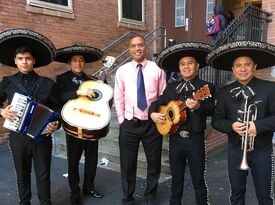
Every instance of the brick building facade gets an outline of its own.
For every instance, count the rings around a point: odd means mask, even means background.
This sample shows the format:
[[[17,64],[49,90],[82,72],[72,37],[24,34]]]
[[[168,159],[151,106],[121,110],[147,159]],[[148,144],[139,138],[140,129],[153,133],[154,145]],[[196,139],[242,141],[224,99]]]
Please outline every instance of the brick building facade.
[[[160,25],[160,3],[156,0],[145,0],[142,6],[144,9],[143,23],[139,24],[135,22],[124,22],[119,20],[119,9],[118,1],[106,0],[96,1],[82,0],[72,1],[73,12],[64,12],[45,8],[38,6],[29,5],[30,0],[21,1],[19,0],[10,0],[0,6],[0,32],[12,28],[25,28],[37,31],[48,37],[54,44],[58,48],[71,45],[77,43],[83,44],[99,48],[103,48],[126,32],[131,31],[144,34],[150,31]],[[54,62],[49,65],[42,68],[37,68],[36,71],[40,74],[55,79],[55,76],[63,72],[68,68],[63,64]],[[0,64],[0,80],[5,75],[9,75],[18,71],[17,69],[4,66]],[[101,63],[87,64],[86,72],[90,73],[101,67]],[[0,143],[6,142],[8,132],[0,127]],[[124,50],[127,46],[127,42],[121,43],[120,47]],[[112,52],[120,52],[119,48]],[[2,117],[0,123],[4,123]]]
[[[72,1],[73,13],[65,12],[34,6],[28,4],[29,0],[22,1],[18,0],[10,0],[0,5],[0,32],[12,28],[26,28],[34,30],[43,34],[49,38],[54,43],[57,48],[68,46],[75,43],[80,43],[100,48],[103,48],[116,39],[128,31],[132,31],[144,34],[149,32],[161,25],[162,22],[161,11],[163,5],[160,0],[144,0],[143,8],[144,8],[143,24],[137,24],[134,22],[126,22],[120,21],[120,8],[122,6],[117,4],[123,0],[116,1],[110,0],[93,1],[95,0],[82,0]],[[49,77],[55,80],[55,76],[63,72],[67,69],[65,65],[60,63],[53,63],[45,67],[36,69],[38,73]],[[207,149],[211,150],[226,143],[226,137],[221,137],[222,134],[212,129],[209,133],[207,139]],[[275,44],[275,17],[274,14],[268,28],[268,42]],[[262,0],[262,8],[270,12],[275,11],[275,0]],[[13,74],[17,70],[0,64],[0,80],[5,75]],[[274,80],[270,75],[271,69],[266,69],[261,71],[257,72],[258,77],[265,79]],[[8,138],[7,130],[0,128],[0,143],[6,143]],[[101,66],[99,63],[91,64],[87,64],[87,73],[92,72]],[[127,44],[122,42],[121,49],[127,47]],[[155,44],[150,50],[156,51],[157,47]],[[119,47],[117,50],[109,51],[115,53],[120,51]],[[1,125],[3,121],[1,117],[0,121]]]

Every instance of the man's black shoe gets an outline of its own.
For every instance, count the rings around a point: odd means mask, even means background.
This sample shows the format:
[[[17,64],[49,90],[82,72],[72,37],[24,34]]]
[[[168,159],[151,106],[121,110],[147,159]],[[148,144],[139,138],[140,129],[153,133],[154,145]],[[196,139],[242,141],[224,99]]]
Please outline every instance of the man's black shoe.
[[[133,198],[129,198],[127,199],[122,199],[122,204],[125,205],[135,205],[135,199]]]
[[[83,194],[91,196],[97,198],[102,198],[103,196],[95,190],[90,190],[92,191],[83,191]]]
[[[80,196],[73,194],[71,194],[71,205],[81,205],[81,201]]]

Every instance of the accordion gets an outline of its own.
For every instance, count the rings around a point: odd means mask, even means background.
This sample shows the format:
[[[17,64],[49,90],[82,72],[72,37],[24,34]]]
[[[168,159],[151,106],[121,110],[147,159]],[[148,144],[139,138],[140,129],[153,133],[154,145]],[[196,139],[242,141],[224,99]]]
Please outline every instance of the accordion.
[[[11,109],[17,112],[17,117],[15,121],[10,121],[6,119],[4,122],[3,127],[8,129],[19,133],[24,136],[28,136],[34,138],[37,142],[41,142],[41,135],[47,134],[47,130],[46,128],[49,123],[58,119],[58,113],[52,110],[44,105],[39,103],[31,97],[27,96],[21,94],[16,92],[13,97],[11,104]]]

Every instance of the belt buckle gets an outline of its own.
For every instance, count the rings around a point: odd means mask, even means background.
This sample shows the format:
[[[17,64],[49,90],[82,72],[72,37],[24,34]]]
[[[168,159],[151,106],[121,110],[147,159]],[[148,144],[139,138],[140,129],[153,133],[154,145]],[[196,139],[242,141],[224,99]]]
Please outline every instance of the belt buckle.
[[[183,131],[185,130],[179,132],[179,133],[182,138],[189,138],[190,136],[188,131]]]
[[[139,127],[141,123],[141,120],[135,117],[132,119],[134,127]]]

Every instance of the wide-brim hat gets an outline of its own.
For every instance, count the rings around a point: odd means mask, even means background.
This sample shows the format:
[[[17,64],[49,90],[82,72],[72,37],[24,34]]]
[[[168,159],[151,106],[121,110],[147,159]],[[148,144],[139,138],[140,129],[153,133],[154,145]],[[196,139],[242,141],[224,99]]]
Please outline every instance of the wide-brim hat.
[[[257,69],[261,69],[275,65],[275,46],[264,42],[246,41],[237,41],[228,43],[216,48],[210,52],[206,59],[209,65],[217,69],[231,71],[232,69],[232,65],[235,59],[242,56],[247,56],[253,59],[253,60],[257,65]]]
[[[185,42],[183,43],[178,44],[168,47],[161,52],[159,54],[156,60],[157,65],[162,69],[166,71],[178,71],[179,69],[179,60],[183,57],[189,56],[194,57],[199,64],[201,68],[207,66],[205,58],[211,50],[212,46],[208,44],[196,42]]]
[[[15,52],[17,48],[22,47],[27,47],[31,49],[36,60],[34,66],[34,68],[43,66],[47,65],[53,61],[56,53],[56,49],[52,42],[48,38],[41,34],[37,32],[27,29],[10,29],[0,33],[0,62],[6,65],[13,67],[17,67],[14,62]]]
[[[85,63],[89,63],[94,62],[101,59],[104,53],[103,52],[103,51],[97,48],[89,46],[83,45],[73,45],[71,46],[58,49],[57,48],[57,53],[55,61],[61,62],[64,63],[68,63],[68,62],[72,57],[76,55],[80,55],[84,57]]]

